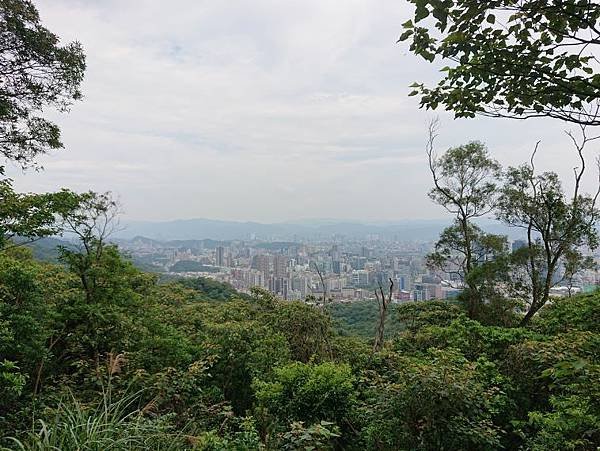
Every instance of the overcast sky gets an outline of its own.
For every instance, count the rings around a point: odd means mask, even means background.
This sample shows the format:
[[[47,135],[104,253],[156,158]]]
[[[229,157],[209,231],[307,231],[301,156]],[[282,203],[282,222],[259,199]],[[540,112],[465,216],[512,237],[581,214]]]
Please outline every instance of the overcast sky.
[[[385,220],[439,218],[445,214],[426,197],[430,182],[424,154],[426,123],[434,114],[418,109],[417,99],[407,97],[412,81],[435,81],[438,68],[409,55],[406,46],[396,42],[401,26],[410,16],[410,7],[401,0],[239,0],[36,0],[44,23],[64,41],[79,40],[86,50],[88,67],[83,88],[85,97],[69,114],[58,117],[66,149],[43,158],[43,173],[11,171],[18,188],[25,191],[51,191],[63,186],[78,190],[114,191],[120,197],[127,219],[165,220],[196,217],[269,222],[314,218]],[[543,141],[538,160],[540,168],[555,170],[569,178],[576,161],[563,132],[565,125],[555,121],[515,121],[496,119],[455,120],[442,113],[440,150],[475,139],[484,141],[502,164],[523,163],[539,138]]]

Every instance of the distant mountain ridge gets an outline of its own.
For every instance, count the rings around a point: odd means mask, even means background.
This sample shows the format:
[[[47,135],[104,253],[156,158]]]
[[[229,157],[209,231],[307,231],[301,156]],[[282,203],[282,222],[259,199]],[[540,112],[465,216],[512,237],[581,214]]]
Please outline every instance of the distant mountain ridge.
[[[350,239],[364,239],[369,236],[406,241],[428,241],[435,240],[441,231],[451,223],[451,219],[445,220],[407,220],[394,223],[367,223],[347,221],[319,220],[278,223],[240,222],[198,218],[198,219],[177,220],[161,222],[139,221],[123,222],[124,228],[114,238],[129,239],[143,237],[161,241],[184,240],[202,240],[207,239],[220,241],[257,239],[275,241],[299,241],[305,239],[331,239],[334,235]],[[496,220],[481,220],[481,224],[488,232],[504,234],[513,237],[521,235],[518,230],[507,228]]]

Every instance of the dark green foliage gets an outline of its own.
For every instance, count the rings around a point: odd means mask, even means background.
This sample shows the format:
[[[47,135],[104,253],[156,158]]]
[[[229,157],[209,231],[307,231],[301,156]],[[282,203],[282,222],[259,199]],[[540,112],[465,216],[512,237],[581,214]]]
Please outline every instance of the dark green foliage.
[[[141,391],[132,412],[142,412],[143,423],[122,425],[161,435],[189,435],[178,447],[204,446],[208,449],[248,449],[243,446],[281,449],[299,443],[321,443],[321,447],[342,446],[348,449],[517,449],[520,445],[543,450],[563,441],[573,449],[584,449],[597,440],[599,339],[593,318],[599,295],[590,295],[558,300],[545,308],[530,329],[488,326],[466,318],[460,305],[439,301],[398,304],[393,319],[404,331],[391,337],[381,353],[373,355],[368,339],[334,334],[329,316],[318,308],[301,303],[281,301],[259,289],[249,298],[215,302],[203,293],[180,283],[157,285],[155,277],[142,274],[113,247],[105,245],[101,258],[94,262],[95,289],[88,298],[77,268],[35,262],[23,248],[0,255],[0,347],[3,358],[0,368],[0,387],[3,397],[3,435],[15,435],[25,445],[42,439],[37,426],[31,434],[31,414],[51,425],[55,418],[51,412],[78,412],[77,404],[61,404],[68,386],[92,422],[96,422],[94,408],[108,388],[115,401],[127,397],[131,389]],[[71,420],[88,418],[77,413]]]
[[[503,387],[505,382],[494,364],[482,358],[475,361],[469,361],[458,352],[451,349],[441,350],[432,350],[420,358],[398,356],[393,354],[384,357],[385,375],[377,377],[367,373],[367,399],[362,410],[367,425],[363,430],[363,437],[369,449],[436,450],[456,450],[500,449],[504,432],[496,421],[509,403]]]
[[[365,338],[373,338],[376,329],[378,320],[378,307],[376,302],[372,300],[370,301],[357,301],[349,303],[331,303],[327,305],[327,309],[337,330],[342,334],[352,336],[359,336]],[[401,329],[401,325],[396,321],[395,316],[396,304],[389,305],[389,313],[386,319],[385,333],[387,337],[392,337]]]
[[[600,444],[600,371],[600,336],[588,332],[571,332],[543,340],[529,340],[514,346],[506,360],[506,371],[513,381],[515,389],[514,395],[524,420],[513,422],[519,433],[523,435],[529,449],[551,449],[560,445],[560,449],[593,449]]]
[[[28,0],[1,0],[0,5],[0,75],[2,79],[0,92],[0,155],[25,167],[33,164],[36,156],[49,150],[62,147],[59,127],[38,115],[49,106],[65,112],[73,102],[81,98],[80,85],[82,81],[85,68],[85,58],[80,44],[76,42],[61,46],[58,37],[42,26],[38,13],[33,3]]]
[[[600,333],[600,295],[597,293],[587,295],[581,295],[573,297],[553,299],[552,302],[544,307],[534,321],[534,327],[544,333],[549,334],[555,334],[574,330],[589,331],[595,333]]]
[[[198,292],[207,299],[218,301],[225,301],[235,297],[240,297],[240,295],[231,285],[206,278],[198,277],[199,278],[186,279],[179,279],[178,283],[185,287],[190,288]]]
[[[79,199],[78,195],[68,190],[62,190],[56,193],[34,194],[26,194],[14,192],[11,179],[1,179],[0,184],[0,249],[17,246],[25,242],[32,241],[61,233],[64,227],[59,217],[67,217],[77,205]],[[0,165],[0,176],[4,175],[4,169]]]
[[[464,0],[431,1],[409,0],[415,7],[413,18],[403,24],[404,31],[400,37],[400,41],[409,40],[411,52],[432,63],[438,57],[450,65],[442,69],[443,77],[434,89],[415,82],[413,94],[421,96],[421,106],[434,109],[440,106],[452,111],[458,117],[471,117],[479,113],[493,116],[524,117],[549,116],[572,122],[598,125],[599,119],[592,104],[600,98],[600,74],[596,73],[595,49],[600,42],[600,4],[592,1],[569,0],[561,1],[529,0],[517,2],[510,0],[486,1]]]
[[[435,325],[438,326],[447,326],[455,319],[464,314],[464,310],[457,304],[449,301],[427,301],[423,302],[409,302],[401,304],[397,308],[397,320],[409,330],[417,330],[425,326]]]
[[[329,340],[332,334],[330,318],[319,309],[301,302],[279,302],[275,311],[270,316],[269,323],[272,327],[286,338],[293,359],[303,362],[307,362],[312,358],[322,358],[331,356],[330,344]]]

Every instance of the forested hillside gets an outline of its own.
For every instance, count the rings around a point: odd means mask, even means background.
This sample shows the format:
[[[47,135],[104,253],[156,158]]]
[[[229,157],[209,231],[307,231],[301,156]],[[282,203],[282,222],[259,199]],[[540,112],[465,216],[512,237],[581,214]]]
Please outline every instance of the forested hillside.
[[[2,287],[0,350],[1,356],[1,430],[5,447],[25,449],[302,449],[306,447],[357,449],[564,449],[593,449],[600,439],[599,379],[600,373],[600,295],[589,295],[560,300],[545,308],[527,328],[487,326],[467,318],[461,308],[434,302],[409,303],[398,307],[389,321],[403,331],[390,336],[383,351],[374,354],[368,337],[335,333],[329,313],[304,303],[281,301],[258,289],[250,298],[241,299],[227,287],[207,286],[201,281],[158,285],[154,276],[139,272],[112,247],[107,247],[95,267],[96,288],[89,299],[77,274],[67,266],[38,262],[21,248],[0,255],[0,279]]]

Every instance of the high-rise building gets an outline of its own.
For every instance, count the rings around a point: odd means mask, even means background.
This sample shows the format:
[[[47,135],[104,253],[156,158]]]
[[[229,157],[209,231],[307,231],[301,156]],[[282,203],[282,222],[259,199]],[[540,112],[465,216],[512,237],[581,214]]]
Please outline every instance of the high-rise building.
[[[412,290],[412,278],[407,274],[398,274],[396,277],[399,290],[408,291]]]
[[[253,267],[258,270],[262,272],[264,277],[264,280],[267,281],[270,271],[270,260],[268,255],[256,255],[253,259]]]
[[[368,271],[364,270],[356,270],[352,272],[352,281],[354,286],[367,286],[369,283],[369,275]]]
[[[287,272],[288,257],[281,255],[275,255],[274,260],[273,270],[275,278],[282,278],[286,276]]]
[[[341,274],[342,265],[340,260],[333,260],[332,263],[332,271],[336,274]]]
[[[216,249],[215,254],[215,260],[216,266],[220,267],[225,266],[225,252],[224,247],[220,246],[219,245]]]

